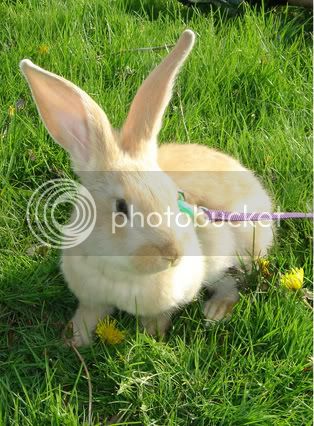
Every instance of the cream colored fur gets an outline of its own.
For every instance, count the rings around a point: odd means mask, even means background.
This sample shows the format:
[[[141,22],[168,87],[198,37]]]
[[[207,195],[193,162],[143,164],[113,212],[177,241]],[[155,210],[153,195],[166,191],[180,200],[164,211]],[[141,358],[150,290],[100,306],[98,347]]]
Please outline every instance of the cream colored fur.
[[[163,334],[170,323],[171,313],[194,299],[204,284],[216,290],[214,298],[205,305],[204,313],[208,318],[221,319],[238,299],[234,281],[224,275],[230,266],[239,266],[239,254],[248,262],[253,256],[265,253],[272,240],[271,228],[241,227],[235,229],[226,223],[218,228],[212,224],[197,230],[191,225],[183,229],[174,222],[154,228],[128,225],[112,233],[112,217],[116,200],[123,199],[146,216],[151,212],[163,213],[169,207],[174,214],[179,214],[177,199],[177,188],[183,189],[189,202],[215,209],[242,211],[244,203],[251,211],[271,211],[270,199],[254,175],[229,156],[199,145],[162,145],[157,154],[157,138],[162,122],[163,113],[170,99],[176,75],[193,46],[195,37],[192,31],[186,29],[172,51],[144,82],[131,105],[130,112],[120,132],[112,128],[104,112],[86,93],[70,82],[25,60],[21,61],[21,68],[29,84],[40,115],[51,136],[70,153],[75,171],[94,197],[97,208],[96,226],[87,240],[73,248],[63,251],[62,270],[69,286],[79,300],[79,306],[73,318],[73,343],[77,345],[89,344],[98,319],[117,308],[142,317],[142,322],[149,332]],[[83,215],[79,208],[71,219]]]

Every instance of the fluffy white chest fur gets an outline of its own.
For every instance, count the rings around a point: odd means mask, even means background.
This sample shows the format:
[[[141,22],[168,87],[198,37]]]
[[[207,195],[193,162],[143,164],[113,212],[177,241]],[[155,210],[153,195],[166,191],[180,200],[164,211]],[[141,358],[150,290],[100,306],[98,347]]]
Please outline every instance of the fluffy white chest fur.
[[[116,259],[110,257],[82,256],[64,256],[62,268],[71,289],[82,303],[92,306],[102,305],[115,307],[130,313],[145,316],[157,315],[163,312],[169,311],[192,300],[198,293],[201,287],[205,272],[204,258],[200,256],[184,256],[179,265],[161,273],[147,274],[133,274],[128,271],[118,271],[116,264]]]

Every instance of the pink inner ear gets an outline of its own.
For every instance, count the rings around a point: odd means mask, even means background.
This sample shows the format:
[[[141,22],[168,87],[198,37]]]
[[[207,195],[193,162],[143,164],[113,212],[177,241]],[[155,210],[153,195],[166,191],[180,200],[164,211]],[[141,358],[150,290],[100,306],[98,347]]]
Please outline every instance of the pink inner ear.
[[[83,117],[78,116],[70,111],[68,111],[68,114],[63,114],[59,111],[56,115],[56,120],[59,124],[59,137],[57,141],[75,157],[79,159],[89,160],[88,139],[88,127],[86,121]]]
[[[96,157],[98,152],[106,155],[106,160],[115,158],[119,149],[116,145],[111,126],[105,114],[97,104],[82,90],[69,81],[55,74],[49,72],[41,68],[34,64],[29,60],[23,60],[20,65],[30,87],[40,115],[48,131],[55,141],[68,151],[71,155],[77,167],[85,168],[92,155]]]
[[[89,157],[88,142],[88,131],[87,116],[81,95],[76,89],[72,87],[61,79],[43,75],[38,79],[34,79],[32,87],[35,100],[44,123],[47,129],[56,142],[65,148],[75,159],[87,161]]]

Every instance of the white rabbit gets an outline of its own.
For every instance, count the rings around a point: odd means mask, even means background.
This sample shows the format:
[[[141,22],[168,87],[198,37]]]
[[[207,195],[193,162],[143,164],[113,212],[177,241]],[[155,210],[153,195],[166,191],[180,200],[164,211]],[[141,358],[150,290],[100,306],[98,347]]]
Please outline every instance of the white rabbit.
[[[257,179],[235,159],[201,145],[164,144],[158,150],[157,139],[165,109],[170,100],[174,81],[181,66],[193,47],[195,36],[191,30],[185,30],[175,47],[143,83],[136,95],[121,132],[112,128],[105,113],[86,93],[70,82],[35,65],[29,59],[22,60],[20,66],[29,84],[40,115],[52,138],[70,153],[74,169],[83,184],[93,195],[97,210],[96,225],[90,236],[82,243],[63,251],[62,268],[67,283],[79,300],[79,306],[73,318],[73,343],[78,346],[90,343],[92,333],[99,319],[117,308],[139,316],[148,332],[163,334],[169,325],[171,313],[179,307],[193,301],[204,284],[214,289],[214,295],[205,305],[205,316],[209,319],[221,319],[232,307],[238,297],[234,279],[226,274],[229,267],[239,266],[239,255],[245,261],[256,255],[263,255],[272,241],[272,228],[248,223],[235,227],[227,223],[219,224],[209,223],[203,228],[196,228],[192,223],[184,227],[173,220],[156,226],[143,225],[138,221],[130,224],[130,207],[146,216],[153,212],[162,215],[168,208],[174,216],[179,215],[177,188],[184,191],[188,202],[209,208],[240,212],[245,204],[250,211],[271,211],[271,201]],[[115,212],[126,226],[118,226],[113,233],[112,219]],[[79,207],[71,219],[82,214]]]

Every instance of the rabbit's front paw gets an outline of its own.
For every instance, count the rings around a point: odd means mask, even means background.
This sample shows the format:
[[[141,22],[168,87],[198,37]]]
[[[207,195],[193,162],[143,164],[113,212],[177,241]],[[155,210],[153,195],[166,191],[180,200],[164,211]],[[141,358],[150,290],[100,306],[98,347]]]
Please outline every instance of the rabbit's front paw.
[[[231,301],[227,299],[223,299],[215,298],[213,297],[205,303],[204,310],[204,315],[207,321],[218,321],[228,317],[231,313],[234,305],[235,305],[236,301]]]
[[[79,304],[74,316],[67,326],[64,334],[65,336],[66,343],[70,345],[72,344],[77,347],[90,345],[92,342],[92,335],[98,321],[103,318],[104,315],[108,315],[114,310],[108,306],[98,305],[88,306],[81,304]],[[70,335],[67,339],[66,334]]]
[[[69,346],[73,346],[78,347],[90,345],[92,342],[92,338],[88,333],[84,332],[82,332],[82,330],[79,326],[75,321],[74,317],[67,325],[63,333],[63,337],[66,345]]]
[[[70,340],[67,340],[67,345],[71,346],[80,347],[87,346],[91,344],[92,343],[92,339],[85,340],[79,335],[75,335],[77,336],[73,336]]]
[[[142,317],[141,320],[143,326],[146,332],[150,335],[156,337],[164,337],[167,331],[171,324],[171,318],[169,313],[165,313],[158,316],[146,317]]]
[[[210,298],[205,304],[204,309],[204,315],[207,321],[218,321],[230,316],[234,306],[237,302],[239,298],[238,291],[236,287],[236,282],[233,277],[224,277],[215,287],[213,295]]]

